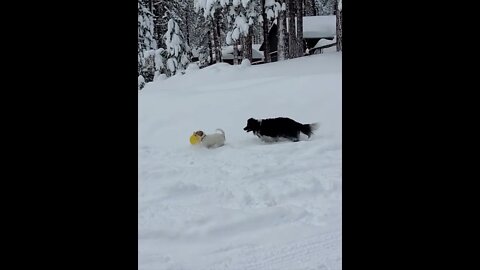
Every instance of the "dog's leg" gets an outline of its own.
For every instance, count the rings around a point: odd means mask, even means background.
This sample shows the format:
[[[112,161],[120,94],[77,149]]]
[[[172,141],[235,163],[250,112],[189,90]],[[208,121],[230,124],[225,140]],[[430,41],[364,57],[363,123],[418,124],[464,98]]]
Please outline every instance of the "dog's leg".
[[[299,141],[300,133],[301,132],[297,132],[296,136],[292,136],[290,139],[294,142],[298,142]]]

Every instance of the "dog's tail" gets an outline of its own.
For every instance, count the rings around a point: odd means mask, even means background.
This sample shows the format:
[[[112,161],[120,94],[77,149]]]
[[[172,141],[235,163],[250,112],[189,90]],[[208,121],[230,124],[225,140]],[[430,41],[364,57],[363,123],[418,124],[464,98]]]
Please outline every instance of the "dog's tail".
[[[301,132],[308,136],[310,139],[310,137],[313,133],[313,131],[318,129],[319,127],[319,123],[314,123],[310,124],[305,124],[301,126]]]

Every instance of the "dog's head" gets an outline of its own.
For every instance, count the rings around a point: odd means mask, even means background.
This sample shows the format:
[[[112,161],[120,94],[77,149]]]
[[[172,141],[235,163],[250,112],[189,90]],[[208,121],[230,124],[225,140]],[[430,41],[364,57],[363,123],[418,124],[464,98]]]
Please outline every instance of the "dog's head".
[[[202,138],[206,135],[205,134],[203,131],[199,130],[200,131],[196,131],[195,130],[194,135],[200,136],[198,137]]]
[[[247,126],[243,129],[247,132],[253,131],[257,131],[260,127],[260,122],[257,120],[253,118],[249,118],[247,122]]]

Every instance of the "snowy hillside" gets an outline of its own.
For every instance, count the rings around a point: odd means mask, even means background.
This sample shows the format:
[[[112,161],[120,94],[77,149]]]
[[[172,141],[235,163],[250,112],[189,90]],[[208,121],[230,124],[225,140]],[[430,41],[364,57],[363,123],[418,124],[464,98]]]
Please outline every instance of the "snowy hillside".
[[[342,159],[342,116],[341,53],[334,52],[261,65],[244,67],[218,64],[199,70],[188,70],[187,74],[147,84],[139,95],[139,270],[175,269],[200,270],[222,269],[227,270],[267,269],[304,270],[333,270],[342,268],[341,239]],[[288,117],[303,123],[320,122],[320,127],[310,139],[303,137],[300,142],[263,143],[254,134],[243,131],[248,118],[269,118],[278,116]],[[198,129],[212,134],[217,127],[226,131],[226,145],[216,149],[207,149],[189,144],[189,136]]]

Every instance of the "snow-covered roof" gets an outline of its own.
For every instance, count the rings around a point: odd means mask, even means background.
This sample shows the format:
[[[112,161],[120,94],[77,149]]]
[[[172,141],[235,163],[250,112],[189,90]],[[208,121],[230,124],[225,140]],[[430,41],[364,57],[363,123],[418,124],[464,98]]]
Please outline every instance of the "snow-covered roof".
[[[336,15],[330,15],[328,16],[307,16],[303,17],[303,38],[315,38],[328,37],[332,37],[336,35]]]
[[[336,37],[334,37],[333,40],[321,39],[318,41],[314,47],[312,47],[312,49],[315,48],[321,47],[327,45],[329,45],[333,43],[336,43]]]

